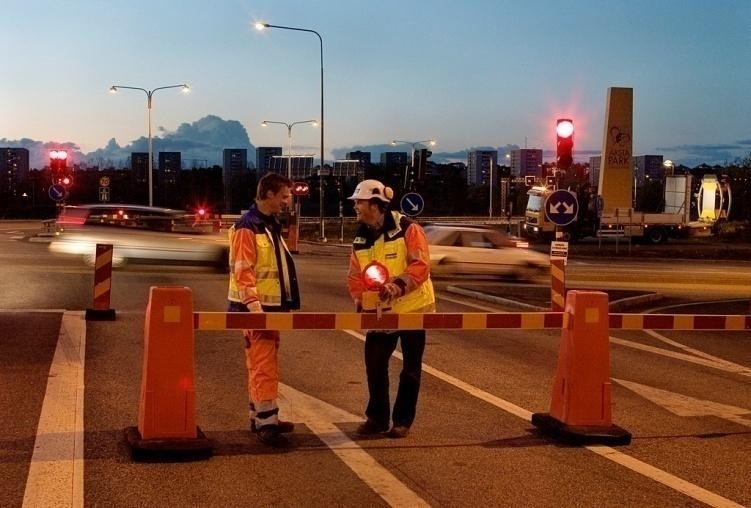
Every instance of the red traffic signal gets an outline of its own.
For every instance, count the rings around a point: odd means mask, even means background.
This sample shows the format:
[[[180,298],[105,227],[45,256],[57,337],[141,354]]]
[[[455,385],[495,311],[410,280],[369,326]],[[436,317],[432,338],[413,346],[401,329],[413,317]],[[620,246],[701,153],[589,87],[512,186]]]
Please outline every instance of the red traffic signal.
[[[50,168],[53,173],[57,174],[66,170],[67,166],[67,159],[68,155],[66,150],[51,150],[49,154],[50,162]]]
[[[293,195],[298,196],[305,196],[309,194],[310,190],[309,184],[305,182],[294,182],[291,191]]]
[[[569,119],[558,119],[556,128],[557,140],[556,148],[557,158],[556,160],[558,169],[566,170],[570,169],[573,163],[573,138],[574,130],[573,121]]]

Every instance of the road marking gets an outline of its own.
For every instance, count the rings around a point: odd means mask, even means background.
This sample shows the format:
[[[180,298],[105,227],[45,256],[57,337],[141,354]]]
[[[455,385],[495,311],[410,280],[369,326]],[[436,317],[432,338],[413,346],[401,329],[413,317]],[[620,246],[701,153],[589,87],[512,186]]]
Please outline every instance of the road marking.
[[[672,413],[682,417],[692,417],[715,416],[751,428],[751,419],[743,418],[743,415],[751,415],[751,410],[706,400],[699,399],[669,391],[629,381],[612,378],[612,380]]]
[[[741,505],[653,466],[607,446],[591,445],[585,448],[603,457],[627,468],[651,480],[661,483],[667,487],[714,507],[734,507],[743,508]],[[532,412],[474,386],[444,372],[423,363],[423,371],[505,411],[531,423]],[[344,332],[362,341],[366,340],[365,335],[353,330],[344,330]],[[392,355],[399,359],[403,359],[401,354],[396,351]],[[467,302],[467,306],[474,306]]]
[[[363,481],[390,506],[430,506],[424,500],[411,490],[336,426],[335,422],[362,421],[362,418],[299,391],[280,382],[280,396],[279,400],[280,410],[294,421],[303,422]]]
[[[706,504],[713,507],[731,508],[744,508],[740,504],[691,483],[653,466],[607,446],[595,445],[585,446],[588,450],[644,476]]]
[[[83,443],[84,435],[84,376],[86,325],[83,312],[73,312],[65,311],[63,315],[56,349],[52,361],[45,395],[42,406],[32,458],[26,484],[23,507],[53,506],[58,507],[83,507],[84,501],[83,489],[84,469]]]
[[[690,353],[733,370],[730,371],[746,376],[751,377],[751,369],[736,363],[717,357],[696,349],[690,347],[668,338],[652,330],[643,330],[648,334],[661,341]]]
[[[473,303],[469,303],[462,300],[457,299],[445,296],[446,295],[441,294],[440,299],[450,302],[472,307],[487,312],[497,312],[499,309]]]
[[[610,341],[614,344],[620,345],[680,360],[727,372],[745,375],[748,370],[747,368],[733,364],[732,366],[709,359],[672,351],[666,350],[660,348],[610,336]]]
[[[33,313],[65,313],[67,309],[22,309],[8,308],[6,309],[0,309],[0,313],[18,313],[22,314]]]

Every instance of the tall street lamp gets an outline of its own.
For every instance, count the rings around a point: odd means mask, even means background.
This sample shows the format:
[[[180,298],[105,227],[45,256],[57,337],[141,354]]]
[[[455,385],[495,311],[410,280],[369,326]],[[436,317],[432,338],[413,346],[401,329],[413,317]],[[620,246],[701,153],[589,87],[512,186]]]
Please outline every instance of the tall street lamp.
[[[266,127],[270,124],[277,124],[286,126],[288,131],[288,151],[287,178],[292,179],[292,169],[291,165],[292,149],[292,127],[299,124],[304,124],[311,123],[314,127],[318,126],[317,120],[312,120],[300,121],[289,123],[277,121],[269,121],[265,120],[260,124],[264,127]]]
[[[178,85],[173,85],[158,87],[151,90],[147,90],[143,88],[137,87],[118,85],[114,85],[110,87],[109,92],[113,94],[118,92],[119,88],[126,89],[139,90],[145,93],[147,97],[148,123],[148,168],[149,206],[153,206],[153,186],[152,182],[153,176],[152,145],[151,108],[152,110],[152,98],[154,93],[159,90],[174,88],[181,88],[184,93],[188,93],[190,91],[190,87],[186,84],[182,84]]]
[[[430,139],[428,140],[416,141],[416,142],[400,140],[392,140],[391,145],[395,146],[399,144],[404,144],[411,145],[412,149],[411,156],[411,163],[414,167],[414,158],[416,146],[422,144],[427,144],[432,147],[436,144],[436,139]],[[405,168],[404,187],[405,191],[407,188],[407,183],[408,165],[406,170]]]
[[[320,239],[326,242],[324,220],[324,185],[323,181],[324,161],[324,83],[323,60],[323,50],[322,37],[317,31],[303,28],[274,25],[263,22],[255,22],[255,28],[261,30],[272,28],[312,33],[317,36],[319,40],[320,54],[320,114],[319,122],[320,128],[320,169],[319,174],[320,196],[319,204],[320,208]]]

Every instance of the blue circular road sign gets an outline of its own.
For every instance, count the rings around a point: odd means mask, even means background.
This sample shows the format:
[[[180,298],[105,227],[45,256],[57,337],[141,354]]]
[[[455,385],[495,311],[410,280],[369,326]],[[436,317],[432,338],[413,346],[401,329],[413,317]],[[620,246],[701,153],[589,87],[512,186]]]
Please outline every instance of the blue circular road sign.
[[[549,195],[546,200],[544,205],[545,213],[549,220],[558,226],[565,226],[575,221],[578,213],[578,201],[574,193],[564,189],[558,189]]]
[[[424,209],[424,201],[420,194],[412,192],[406,194],[401,198],[400,205],[401,209],[403,213],[409,216],[416,216],[422,213]]]
[[[66,198],[67,193],[66,189],[63,185],[59,184],[54,184],[49,187],[48,192],[49,197],[55,201],[61,201]]]

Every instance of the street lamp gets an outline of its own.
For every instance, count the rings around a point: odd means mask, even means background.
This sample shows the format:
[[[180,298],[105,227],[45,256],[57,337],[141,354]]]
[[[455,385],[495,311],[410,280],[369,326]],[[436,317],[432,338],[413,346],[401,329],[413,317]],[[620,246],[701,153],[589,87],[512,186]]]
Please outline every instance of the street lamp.
[[[314,127],[318,126],[317,120],[312,120],[300,121],[289,123],[277,121],[269,121],[265,120],[260,124],[264,127],[266,127],[270,124],[277,124],[286,126],[288,131],[288,155],[287,174],[287,178],[292,179],[292,169],[291,165],[292,149],[292,127],[299,124],[304,124],[311,123]]]
[[[422,144],[429,144],[432,148],[436,143],[436,139],[430,139],[428,140],[416,141],[416,142],[400,140],[392,140],[391,145],[395,146],[398,144],[404,144],[411,145],[412,149],[411,156],[411,163],[414,167],[414,158],[416,146]],[[405,170],[404,185],[404,189],[407,190],[407,182],[408,166]]]
[[[666,176],[670,176],[674,175],[675,165],[673,161],[668,159],[669,160],[665,160],[662,164],[665,169],[665,172]]]
[[[158,87],[151,90],[147,90],[143,88],[137,87],[118,85],[114,85],[110,87],[109,92],[113,94],[117,93],[120,88],[125,89],[139,90],[144,92],[147,97],[148,123],[148,168],[149,206],[153,206],[153,187],[152,180],[153,176],[152,145],[151,111],[152,107],[152,98],[154,93],[159,90],[174,88],[181,88],[183,93],[187,93],[190,91],[190,87],[186,84],[182,84],[178,85],[173,85]]]
[[[254,25],[256,29],[261,30],[269,28],[273,28],[311,33],[317,36],[319,40],[320,54],[320,116],[319,121],[321,138],[320,139],[320,169],[319,174],[320,196],[319,202],[320,210],[320,239],[326,242],[324,220],[324,186],[323,181],[324,159],[324,83],[323,60],[323,50],[322,37],[317,31],[303,28],[274,25],[263,22],[256,22]]]

